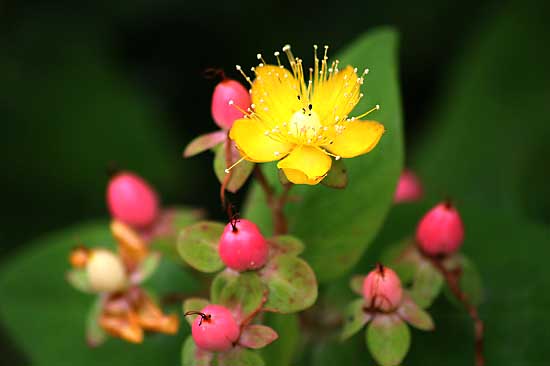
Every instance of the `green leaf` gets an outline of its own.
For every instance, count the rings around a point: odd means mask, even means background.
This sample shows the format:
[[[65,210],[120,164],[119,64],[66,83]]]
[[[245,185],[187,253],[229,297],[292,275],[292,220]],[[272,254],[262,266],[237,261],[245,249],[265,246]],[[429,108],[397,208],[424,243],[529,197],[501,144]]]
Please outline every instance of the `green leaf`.
[[[364,275],[353,275],[350,281],[350,287],[354,293],[359,294],[357,295],[363,296],[363,286],[364,280],[366,276]]]
[[[86,338],[87,342],[90,347],[95,347],[99,346],[104,343],[108,336],[107,334],[99,324],[99,318],[101,314],[103,307],[104,302],[102,296],[97,296],[97,298],[91,307],[89,311],[88,316],[86,320]]]
[[[218,366],[264,366],[265,364],[261,357],[257,352],[245,349],[238,347],[236,347],[231,350],[227,352],[219,353],[218,356]]]
[[[431,305],[440,293],[444,284],[444,278],[434,266],[426,260],[422,260],[417,263],[417,267],[415,273],[414,272],[413,284],[410,291],[411,296],[416,304],[425,309],[431,306]]]
[[[354,301],[348,305],[345,311],[344,316],[344,326],[341,333],[340,337],[342,341],[347,339],[355,334],[363,328],[368,322],[371,319],[372,315],[364,311],[365,303],[364,299],[361,298]]]
[[[431,316],[420,307],[407,295],[405,295],[402,303],[397,310],[398,314],[409,324],[419,329],[424,330],[434,330],[434,324]]]
[[[254,163],[244,160],[234,166],[233,165],[241,159],[240,155],[234,146],[234,142],[231,141],[232,146],[231,150],[232,152],[232,156],[228,164],[226,160],[226,148],[225,143],[216,149],[214,163],[214,172],[222,185],[228,174],[232,174],[226,186],[227,190],[234,193],[238,191],[244,184],[254,169]],[[232,166],[230,173],[226,173],[226,169]]]
[[[385,125],[386,131],[377,147],[368,154],[344,161],[348,169],[349,183],[345,190],[329,190],[321,185],[313,186],[294,186],[290,194],[300,197],[299,204],[290,203],[285,211],[289,220],[290,232],[301,238],[307,238],[307,246],[304,257],[311,265],[318,277],[319,281],[324,282],[342,275],[352,267],[359,259],[380,228],[388,211],[392,204],[394,189],[402,169],[403,146],[396,52],[397,48],[397,35],[392,29],[382,28],[370,32],[360,37],[342,52],[338,56],[341,65],[351,64],[361,69],[368,67],[371,71],[366,79],[368,89],[355,110],[358,114],[371,108],[376,104],[381,104],[381,110],[369,116]],[[259,224],[264,233],[268,233],[271,224],[270,213],[260,188],[256,183],[248,199],[244,216]],[[277,170],[273,165],[263,164],[263,169],[273,186],[278,186]]]
[[[264,313],[263,318],[263,323],[274,329],[280,337],[277,341],[272,343],[261,350],[261,354],[264,359],[268,361],[270,365],[287,366],[295,365],[294,359],[301,341],[302,337],[298,318],[296,314],[286,314]]]
[[[210,149],[223,142],[227,139],[227,132],[222,130],[209,133],[197,137],[190,142],[186,147],[183,154],[184,157],[190,157]]]
[[[213,281],[211,287],[211,297],[212,303],[219,304],[227,307],[235,313],[238,323],[245,319],[250,315],[259,310],[263,302],[266,290],[264,285],[256,272],[244,272],[240,273],[230,270],[225,270],[217,275]]]
[[[275,236],[268,239],[268,243],[270,248],[270,256],[285,254],[299,255],[304,249],[304,245],[302,241],[295,237],[288,235],[283,235],[279,236]]]
[[[189,311],[200,311],[210,303],[207,299],[192,297],[184,300],[183,305],[183,312],[184,314],[188,312]],[[190,325],[192,325],[194,320],[199,315],[189,315],[185,316],[185,318]]]
[[[268,310],[283,313],[290,313],[303,310],[313,305],[317,297],[317,284],[314,272],[305,261],[292,255],[284,255],[276,257],[269,261],[266,265],[260,272],[263,280],[269,289],[268,299],[265,305]]]
[[[199,271],[209,273],[215,272],[221,270],[224,266],[218,252],[218,247],[219,241],[224,229],[224,225],[216,222],[210,222],[204,221],[192,225],[182,230],[178,239],[178,252],[186,263]]]
[[[204,214],[203,210],[186,207],[172,207],[167,209],[163,210],[162,216],[160,220],[156,225],[150,234],[151,238],[150,247],[154,250],[158,251],[173,260],[181,261],[181,258],[178,253],[177,246],[178,237],[181,230],[203,218]]]
[[[374,319],[367,328],[366,337],[368,348],[376,361],[382,366],[392,366],[399,365],[407,354],[410,346],[410,331],[406,323],[401,320],[398,316],[389,314],[377,314]]]
[[[139,265],[134,274],[137,277],[133,279],[138,283],[143,283],[147,281],[154,273],[157,269],[161,261],[161,257],[160,253],[150,253]]]
[[[481,208],[476,205],[461,205],[460,210],[467,233],[461,251],[475,262],[483,279],[487,295],[478,310],[485,324],[486,334],[484,345],[487,359],[496,364],[505,366],[545,364],[545,357],[537,351],[550,341],[546,329],[550,329],[550,319],[539,315],[546,311],[546,304],[550,302],[550,293],[538,290],[550,287],[550,278],[547,274],[547,260],[550,255],[549,239],[550,235],[548,228],[502,212]],[[474,364],[473,324],[463,306],[456,308],[441,295],[429,309],[437,327],[437,332],[415,333],[414,344],[407,357],[407,366],[426,365],[426,355],[430,355],[430,362],[437,365],[458,366]],[[413,232],[417,221],[431,205],[412,204],[396,206],[388,219],[386,228],[381,232],[376,244],[364,259],[362,266],[369,266],[377,252],[397,239]],[[510,337],[510,334],[523,334],[523,337]]]
[[[91,288],[88,278],[86,269],[80,269],[72,268],[67,271],[66,276],[67,281],[76,289],[82,292],[91,294],[95,292]]]
[[[327,175],[321,182],[325,186],[332,188],[340,189],[344,189],[348,183],[348,179],[347,170],[343,161],[340,158],[339,160],[333,159],[332,165]]]
[[[255,349],[259,349],[264,347],[276,340],[278,338],[278,334],[271,328],[267,326],[263,325],[255,324],[244,327],[241,333],[239,340],[239,344],[247,348]]]
[[[211,366],[214,357],[213,353],[199,349],[195,344],[193,340],[192,336],[188,336],[183,345],[181,353],[181,366]]]
[[[80,225],[45,236],[38,240],[24,245],[19,255],[13,257],[0,268],[0,292],[2,296],[0,303],[0,320],[2,327],[10,336],[32,365],[81,366],[112,365],[126,366],[143,366],[157,364],[173,364],[179,357],[183,338],[189,331],[189,327],[180,327],[180,333],[175,336],[156,334],[148,335],[143,343],[138,347],[134,347],[118,339],[110,338],[100,347],[92,349],[86,344],[86,321],[91,304],[97,297],[79,293],[73,290],[64,279],[65,272],[68,266],[67,257],[74,245],[80,243],[90,247],[105,246],[113,248],[115,243],[110,233],[108,221],[104,220]],[[163,294],[176,289],[179,293],[190,293],[197,290],[194,280],[180,267],[167,260],[159,268],[147,283]]]

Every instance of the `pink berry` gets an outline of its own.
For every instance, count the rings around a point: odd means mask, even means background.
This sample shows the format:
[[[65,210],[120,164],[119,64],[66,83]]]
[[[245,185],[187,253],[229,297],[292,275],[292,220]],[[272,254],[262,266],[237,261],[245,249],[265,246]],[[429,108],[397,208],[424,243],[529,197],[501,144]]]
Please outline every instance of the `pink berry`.
[[[268,254],[268,246],[265,239],[256,225],[248,220],[241,219],[237,221],[229,223],[225,228],[219,242],[219,253],[222,260],[226,266],[234,270],[239,271],[253,270],[260,268],[265,264]]]
[[[372,308],[386,312],[389,312],[397,308],[401,302],[403,292],[401,282],[397,274],[391,269],[378,264],[376,269],[370,272],[365,278],[363,282],[363,295],[365,299],[367,307]]]
[[[401,175],[398,182],[394,197],[394,202],[397,203],[409,202],[413,202],[417,201],[421,199],[423,195],[423,190],[422,185],[419,179],[412,171],[408,170],[404,170]]]
[[[215,305],[209,305],[200,311],[201,315],[197,316],[192,325],[192,336],[196,345],[201,349],[214,352],[221,352],[229,350],[237,340],[240,334],[240,329],[230,311],[223,306]]]
[[[417,228],[416,237],[418,243],[423,252],[429,255],[449,254],[454,252],[461,246],[464,236],[463,224],[460,216],[457,210],[448,201],[437,205],[428,212],[421,220]]]
[[[243,118],[243,114],[240,110],[246,111],[250,106],[251,102],[250,94],[243,85],[236,81],[229,79],[225,79],[217,85],[214,91],[212,99],[211,111],[215,123],[223,129],[227,130],[231,128],[235,120]]]
[[[138,228],[143,228],[153,224],[159,213],[159,207],[157,195],[153,188],[144,180],[140,177],[130,172],[120,172],[113,177],[110,181],[107,190],[107,202],[110,213],[115,218],[131,226]]]

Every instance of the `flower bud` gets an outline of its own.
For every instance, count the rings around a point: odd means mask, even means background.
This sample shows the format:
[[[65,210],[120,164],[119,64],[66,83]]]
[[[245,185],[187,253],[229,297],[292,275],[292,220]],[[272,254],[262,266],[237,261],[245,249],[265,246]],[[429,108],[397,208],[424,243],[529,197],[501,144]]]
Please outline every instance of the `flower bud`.
[[[194,321],[192,327],[192,336],[196,345],[201,349],[214,352],[221,352],[229,350],[237,340],[240,334],[240,329],[230,311],[223,306],[215,305],[208,305],[201,311]]]
[[[213,94],[211,108],[212,116],[216,124],[225,130],[229,130],[232,126],[235,120],[243,118],[244,114],[240,110],[245,111],[250,107],[251,103],[250,94],[244,86],[235,80],[225,79],[218,84],[215,89]]]
[[[119,291],[125,288],[128,281],[125,267],[120,258],[111,251],[103,249],[97,249],[92,251],[87,262],[86,269],[89,282],[92,289],[98,292],[114,292]]]
[[[117,174],[110,180],[107,191],[107,202],[110,213],[115,218],[131,226],[138,228],[143,228],[151,225],[155,220],[159,213],[159,207],[157,195],[154,189],[144,180],[140,177],[130,172],[122,172]]]
[[[365,299],[367,307],[379,310],[385,312],[389,312],[395,310],[401,303],[403,292],[401,282],[397,274],[391,269],[378,264],[376,269],[370,272],[365,278],[363,282],[363,295]]]
[[[422,185],[419,179],[412,171],[408,170],[404,170],[401,175],[399,179],[398,184],[394,196],[394,202],[397,203],[409,202],[413,202],[417,201],[421,199],[423,195],[423,190]]]
[[[80,246],[73,249],[70,254],[69,259],[70,264],[75,268],[82,268],[86,267],[90,254],[90,250],[84,246]]]
[[[449,254],[454,252],[461,246],[464,236],[463,224],[460,215],[450,202],[445,202],[439,204],[430,210],[421,220],[417,228],[416,239],[423,252],[431,256]]]
[[[258,269],[264,265],[267,259],[269,249],[266,240],[256,225],[249,220],[241,219],[227,224],[220,239],[218,251],[222,260],[227,267],[237,271],[242,271]]]

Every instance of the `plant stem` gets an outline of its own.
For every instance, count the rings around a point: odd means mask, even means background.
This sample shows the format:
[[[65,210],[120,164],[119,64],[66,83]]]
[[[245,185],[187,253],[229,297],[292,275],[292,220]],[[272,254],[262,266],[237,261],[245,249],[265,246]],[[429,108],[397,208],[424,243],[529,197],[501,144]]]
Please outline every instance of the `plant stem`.
[[[461,273],[460,269],[453,271],[447,270],[440,259],[438,258],[428,257],[431,262],[444,277],[450,289],[454,295],[465,307],[474,324],[475,350],[475,366],[485,366],[484,351],[484,324],[479,315],[477,308],[472,304],[470,302],[467,297],[462,291],[459,284]]]
[[[222,206],[223,207],[225,207],[226,202],[225,195],[226,188],[228,184],[232,174],[232,170],[230,170],[225,176],[220,188],[220,198]],[[232,164],[231,139],[230,141],[229,135],[225,142],[225,152],[226,168],[229,168]]]
[[[263,309],[263,307],[267,301],[268,297],[268,290],[264,290],[264,291],[260,305],[250,314],[244,319],[242,321],[240,326],[241,330],[247,325],[254,320],[254,319]]]
[[[284,214],[284,207],[288,199],[288,194],[293,184],[284,184],[282,194],[278,197],[264,175],[259,165],[256,165],[254,169],[254,174],[265,194],[267,203],[272,213],[272,218],[275,235],[282,235],[288,233],[288,225],[287,220]]]

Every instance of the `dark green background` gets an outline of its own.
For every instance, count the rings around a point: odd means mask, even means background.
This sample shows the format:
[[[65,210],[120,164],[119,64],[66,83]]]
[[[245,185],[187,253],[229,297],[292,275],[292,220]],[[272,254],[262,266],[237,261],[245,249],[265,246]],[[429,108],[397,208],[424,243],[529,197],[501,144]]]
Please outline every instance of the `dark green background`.
[[[111,161],[142,174],[159,188],[165,201],[205,205],[215,213],[219,211],[215,195],[217,184],[211,171],[200,168],[212,160],[208,153],[184,162],[180,152],[194,135],[215,129],[209,110],[210,95],[215,83],[204,78],[202,74],[207,67],[223,67],[230,76],[238,77],[233,65],[253,66],[258,51],[268,54],[291,42],[298,53],[307,56],[313,43],[327,43],[336,51],[359,34],[376,25],[395,25],[401,33],[401,69],[407,131],[411,143],[420,135],[442,85],[450,77],[448,65],[461,56],[464,45],[499,7],[499,2],[440,2],[425,0],[419,2],[389,1],[384,2],[352,1],[340,4],[332,2],[256,1],[228,2],[159,0],[123,1],[113,2],[9,2],[3,5],[0,26],[0,102],[3,140],[1,144],[3,207],[2,253],[40,233],[105,214],[104,191],[107,180],[106,167]]]
[[[431,201],[450,194],[460,203],[506,216],[508,222],[532,222],[542,226],[550,223],[550,62],[548,5],[532,0],[510,2],[492,1],[351,1],[345,2],[323,1],[228,1],[123,0],[88,2],[5,1],[0,7],[0,109],[3,210],[0,237],[0,265],[29,240],[48,232],[88,219],[106,216],[104,193],[107,180],[106,168],[110,162],[138,172],[158,187],[164,202],[206,207],[213,217],[223,217],[217,198],[218,182],[209,167],[212,157],[208,153],[186,161],[181,158],[182,149],[195,135],[216,129],[209,114],[210,95],[215,83],[202,75],[207,67],[223,67],[230,76],[237,77],[233,65],[253,66],[257,52],[268,54],[289,42],[306,61],[312,43],[329,44],[336,52],[359,34],[375,25],[392,25],[401,32],[400,59],[408,160],[425,180]],[[16,353],[6,341],[8,352],[0,348],[0,355]]]

